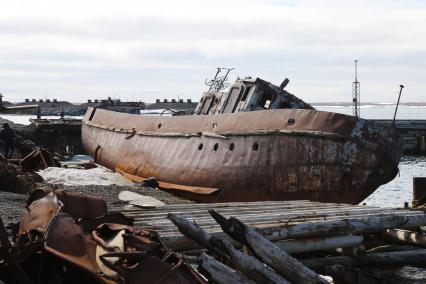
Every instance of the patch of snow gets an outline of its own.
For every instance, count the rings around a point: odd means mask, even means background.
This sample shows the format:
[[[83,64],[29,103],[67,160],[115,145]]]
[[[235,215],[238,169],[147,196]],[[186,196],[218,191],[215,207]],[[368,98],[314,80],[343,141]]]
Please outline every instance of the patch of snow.
[[[95,168],[86,170],[81,169],[67,168],[50,167],[40,171],[38,173],[47,183],[56,184],[60,184],[72,186],[85,185],[109,185],[130,186],[134,184],[119,174],[102,167]]]
[[[146,208],[163,206],[166,204],[161,201],[150,196],[147,196],[139,194],[134,192],[128,191],[123,191],[119,193],[119,197],[118,197],[120,200],[129,202],[132,205],[143,207],[148,207]]]

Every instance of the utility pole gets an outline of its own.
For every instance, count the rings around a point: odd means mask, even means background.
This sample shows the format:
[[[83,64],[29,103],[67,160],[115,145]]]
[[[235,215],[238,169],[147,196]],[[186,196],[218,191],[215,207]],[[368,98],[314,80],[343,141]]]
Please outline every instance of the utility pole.
[[[352,91],[353,111],[353,115],[358,118],[359,116],[360,118],[360,82],[358,81],[357,74],[357,70],[358,60],[355,60],[355,80],[352,85]]]

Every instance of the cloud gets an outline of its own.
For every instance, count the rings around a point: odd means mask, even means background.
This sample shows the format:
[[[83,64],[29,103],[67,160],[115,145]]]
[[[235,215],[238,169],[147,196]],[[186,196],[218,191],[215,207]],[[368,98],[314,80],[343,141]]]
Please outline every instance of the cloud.
[[[278,84],[285,76],[290,78],[289,90],[308,101],[350,101],[354,59],[359,59],[362,96],[371,101],[392,101],[394,89],[402,82],[407,86],[404,101],[424,101],[426,50],[426,17],[426,5],[421,1],[333,1],[259,1],[255,0],[235,1],[162,1],[60,1],[44,0],[2,2],[2,15],[0,20],[0,88],[7,100],[18,101],[28,97],[54,96],[75,101],[83,101],[89,98],[104,97],[113,93],[124,98],[136,98],[150,102],[158,98],[186,97],[197,100],[204,89],[203,80],[214,73],[216,66],[236,66],[235,76],[258,76]]]

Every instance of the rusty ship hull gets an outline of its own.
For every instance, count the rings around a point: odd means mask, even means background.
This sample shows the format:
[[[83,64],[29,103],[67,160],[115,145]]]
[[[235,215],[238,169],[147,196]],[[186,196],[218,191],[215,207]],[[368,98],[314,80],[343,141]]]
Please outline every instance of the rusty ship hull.
[[[340,202],[356,204],[362,201],[381,185],[393,179],[397,173],[400,156],[400,142],[394,127],[381,132],[371,122],[350,116],[310,109],[279,109],[205,115],[166,117],[147,117],[109,111],[89,107],[82,123],[82,141],[87,152],[95,158],[96,162],[136,180],[154,177],[160,182],[160,186],[187,198],[202,202],[215,202],[306,199],[324,202]]]

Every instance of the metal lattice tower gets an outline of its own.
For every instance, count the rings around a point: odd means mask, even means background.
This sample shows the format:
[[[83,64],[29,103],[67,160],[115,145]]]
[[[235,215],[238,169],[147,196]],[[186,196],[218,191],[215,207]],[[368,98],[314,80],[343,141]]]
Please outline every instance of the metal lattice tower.
[[[357,70],[358,60],[355,60],[355,80],[352,85],[352,91],[353,111],[353,115],[356,117],[360,117],[360,82],[358,81],[357,74]]]
[[[230,86],[230,83],[227,82],[228,78],[229,72],[233,70],[235,68],[229,68],[217,67],[217,71],[214,78],[213,79],[205,82],[206,85],[209,86],[209,91],[213,91],[218,92]]]

